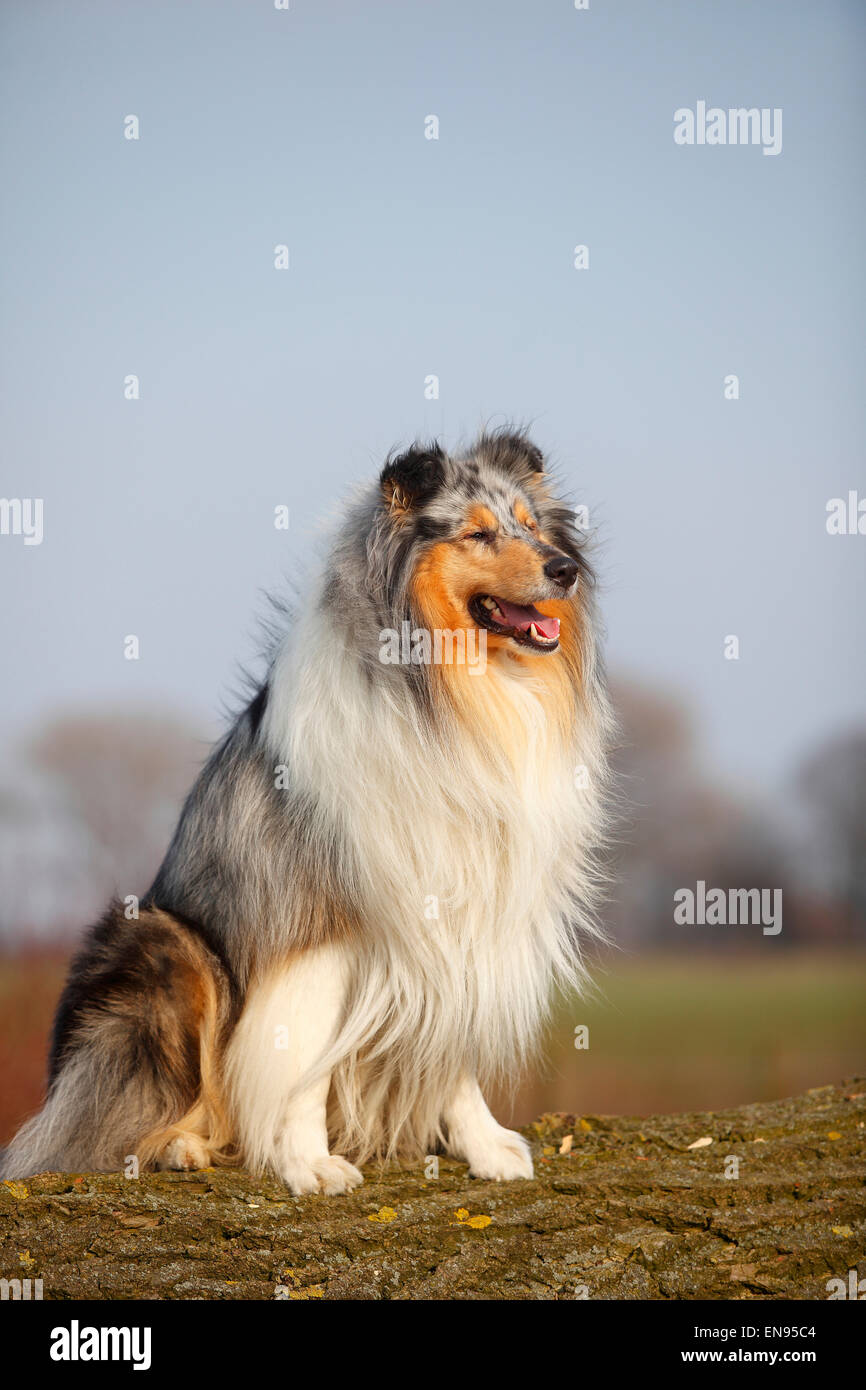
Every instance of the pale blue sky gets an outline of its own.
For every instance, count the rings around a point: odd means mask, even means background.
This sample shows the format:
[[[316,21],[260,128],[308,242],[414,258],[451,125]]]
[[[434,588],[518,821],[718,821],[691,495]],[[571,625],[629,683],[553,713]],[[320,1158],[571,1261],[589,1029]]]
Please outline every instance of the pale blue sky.
[[[816,740],[864,715],[864,537],[828,537],[825,502],[866,484],[862,393],[864,10],[858,3],[601,3],[577,13],[570,2],[331,3],[294,0],[287,14],[265,0],[130,4],[6,3],[2,8],[3,343],[1,413],[4,496],[43,496],[46,538],[38,548],[1,536],[4,729],[11,740],[63,708],[153,703],[208,717],[230,690],[236,662],[252,657],[260,589],[277,589],[309,553],[314,528],[350,484],[371,475],[392,443],[439,431],[449,443],[489,418],[528,421],[598,525],[611,668],[672,689],[695,704],[711,761],[749,784],[778,783]],[[753,147],[685,148],[673,144],[673,111],[697,103],[783,108],[783,153],[770,159]],[[273,530],[274,504],[291,507],[290,534]],[[273,245],[290,245],[291,270],[273,270]],[[123,400],[125,374],[141,376],[141,401]],[[123,660],[124,634],[140,636],[141,661]],[[723,400],[723,376],[739,374],[741,400]],[[574,244],[590,246],[590,270],[572,269]],[[423,400],[426,374],[440,375],[440,401]],[[726,634],[740,636],[740,661],[722,659]],[[128,113],[141,119],[141,141],[122,138]],[[439,142],[423,139],[426,114],[440,117]]]

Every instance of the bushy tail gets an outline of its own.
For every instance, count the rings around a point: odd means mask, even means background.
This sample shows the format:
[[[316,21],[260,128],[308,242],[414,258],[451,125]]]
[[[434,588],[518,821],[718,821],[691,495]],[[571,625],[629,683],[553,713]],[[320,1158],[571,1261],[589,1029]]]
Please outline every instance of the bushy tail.
[[[142,1168],[158,1162],[161,1150],[180,1133],[197,1133],[220,1159],[227,1151],[229,1135],[219,1091],[219,1057],[230,1015],[230,990],[225,970],[197,933],[158,909],[143,909],[139,919],[129,923],[115,905],[91,932],[73,965],[58,1011],[51,1082],[42,1110],[26,1122],[0,1157],[0,1178],[20,1178],[46,1171],[120,1171],[134,1158]]]
[[[67,1061],[52,1085],[42,1109],[22,1126],[0,1159],[0,1178],[19,1178],[46,1171],[92,1171],[120,1169],[141,1136],[159,1121],[160,1104],[153,1087],[144,1086],[134,1078],[124,1079],[110,1059],[94,1048],[83,1048]]]

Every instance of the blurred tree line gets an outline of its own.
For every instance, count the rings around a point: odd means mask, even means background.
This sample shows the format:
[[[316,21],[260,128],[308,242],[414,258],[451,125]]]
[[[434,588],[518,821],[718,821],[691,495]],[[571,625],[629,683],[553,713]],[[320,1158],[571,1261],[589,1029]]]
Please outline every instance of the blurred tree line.
[[[783,927],[778,942],[847,942],[866,939],[866,728],[838,734],[811,753],[792,779],[785,801],[756,803],[723,786],[700,765],[696,733],[686,708],[670,697],[635,684],[616,682],[613,691],[622,729],[614,757],[617,780],[615,839],[610,858],[611,896],[605,912],[612,937],[621,944],[666,947],[758,942],[761,926],[676,926],[673,917],[675,891],[703,880],[708,887],[783,889]],[[109,895],[141,894],[147,889],[163,855],[184,797],[209,750],[198,727],[170,714],[109,712],[60,717],[35,736],[0,782],[0,939],[13,944],[66,937],[100,912]]]
[[[717,947],[729,939],[740,946],[761,936],[759,925],[679,926],[673,922],[674,892],[703,880],[708,889],[780,888],[783,894],[783,926],[780,943],[866,940],[866,727],[836,734],[812,752],[793,776],[784,796],[758,802],[720,784],[701,767],[695,730],[687,710],[676,700],[640,686],[617,682],[613,692],[622,732],[613,758],[618,781],[615,844],[611,856],[612,894],[608,912],[612,935],[619,941],[672,946],[687,941]]]

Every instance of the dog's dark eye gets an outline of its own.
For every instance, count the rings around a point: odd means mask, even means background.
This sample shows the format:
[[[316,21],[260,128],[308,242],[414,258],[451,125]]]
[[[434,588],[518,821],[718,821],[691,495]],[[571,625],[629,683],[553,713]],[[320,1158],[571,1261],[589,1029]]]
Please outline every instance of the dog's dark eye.
[[[483,543],[490,543],[494,538],[494,533],[489,530],[482,530],[467,534],[463,539],[474,540]]]

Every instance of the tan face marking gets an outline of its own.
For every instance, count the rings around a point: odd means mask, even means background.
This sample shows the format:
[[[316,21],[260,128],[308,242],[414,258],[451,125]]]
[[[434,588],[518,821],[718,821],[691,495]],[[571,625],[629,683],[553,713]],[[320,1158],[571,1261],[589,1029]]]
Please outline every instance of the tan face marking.
[[[495,534],[498,530],[498,523],[494,514],[485,505],[479,504],[472,507],[467,514],[466,524],[464,528],[463,535],[468,536],[475,532],[489,531]]]
[[[426,625],[431,628],[453,629],[475,627],[468,610],[469,600],[478,593],[493,595],[517,603],[533,603],[545,582],[543,560],[529,540],[501,536],[495,546],[474,542],[456,545],[451,542],[441,542],[431,548],[420,561],[412,582],[413,595]],[[493,530],[486,522],[494,519],[485,507],[473,509],[460,537],[466,537],[474,531]],[[508,640],[491,633],[487,641],[499,646]],[[541,612],[546,612],[548,602],[539,600]]]
[[[549,538],[540,528],[522,499],[517,498],[513,506],[513,515],[520,525],[526,528],[535,540],[545,545],[550,545]]]
[[[573,713],[570,680],[581,680],[580,599],[540,599],[536,597],[546,581],[543,571],[545,556],[537,543],[548,544],[524,501],[517,499],[512,508],[516,522],[527,530],[519,538],[502,533],[492,509],[480,503],[468,507],[463,524],[452,539],[431,545],[419,562],[410,585],[420,623],[431,630],[471,630],[477,626],[467,607],[475,594],[483,593],[520,603],[535,603],[543,614],[560,619],[560,658],[539,660],[536,653],[516,647],[508,637],[488,631],[485,638],[489,657],[499,654],[526,667],[550,690],[552,712],[567,727]],[[435,669],[438,687],[467,690],[479,698],[486,683],[463,680],[466,666],[444,664]],[[466,539],[475,532],[493,532],[495,544]]]
[[[538,532],[537,524],[526,506],[519,497],[515,502],[513,508],[513,513],[518,523],[533,532]]]

